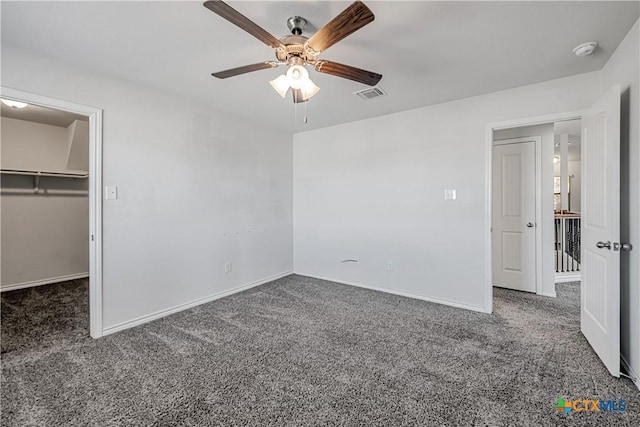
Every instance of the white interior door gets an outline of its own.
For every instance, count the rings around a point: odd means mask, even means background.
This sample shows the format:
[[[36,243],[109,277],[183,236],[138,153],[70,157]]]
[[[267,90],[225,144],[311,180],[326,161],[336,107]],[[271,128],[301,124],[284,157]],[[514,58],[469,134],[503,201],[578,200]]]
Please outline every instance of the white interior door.
[[[620,371],[620,272],[619,242],[620,196],[619,190],[620,142],[620,86],[614,86],[583,116],[582,155],[582,230],[581,257],[582,265],[581,298],[581,331],[612,375],[619,377]]]
[[[535,262],[536,258],[535,205],[536,201],[535,174],[535,141],[513,143],[506,139],[493,146],[492,187],[493,210],[492,219],[492,265],[494,286],[536,293],[536,275]]]

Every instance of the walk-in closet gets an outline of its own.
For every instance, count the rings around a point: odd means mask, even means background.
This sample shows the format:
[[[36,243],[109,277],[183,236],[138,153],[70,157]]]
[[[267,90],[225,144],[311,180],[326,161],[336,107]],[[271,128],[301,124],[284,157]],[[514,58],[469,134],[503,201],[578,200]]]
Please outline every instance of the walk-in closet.
[[[63,318],[74,324],[79,323],[83,329],[88,329],[89,221],[88,175],[89,125],[86,117],[48,108],[16,102],[1,100],[1,198],[0,203],[1,225],[1,263],[0,286],[3,302],[2,322],[34,321],[36,317],[46,316],[51,325]],[[63,313],[55,312],[59,302],[68,300],[71,294],[78,301]],[[16,323],[16,330],[23,329]]]

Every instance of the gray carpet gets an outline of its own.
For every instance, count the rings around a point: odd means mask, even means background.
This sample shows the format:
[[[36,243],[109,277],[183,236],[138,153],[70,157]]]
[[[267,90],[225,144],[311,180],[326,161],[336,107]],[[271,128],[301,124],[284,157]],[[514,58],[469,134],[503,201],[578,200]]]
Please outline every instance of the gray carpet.
[[[640,425],[640,393],[629,380],[610,377],[579,332],[579,288],[577,284],[558,285],[558,298],[554,299],[500,289],[495,289],[495,315],[482,314],[299,276],[291,276],[145,325],[96,340],[88,338],[87,285],[82,281],[2,293],[2,426],[34,426],[305,425],[438,425],[527,425]],[[553,409],[557,398],[626,399],[628,410],[621,413],[571,413],[566,416]]]

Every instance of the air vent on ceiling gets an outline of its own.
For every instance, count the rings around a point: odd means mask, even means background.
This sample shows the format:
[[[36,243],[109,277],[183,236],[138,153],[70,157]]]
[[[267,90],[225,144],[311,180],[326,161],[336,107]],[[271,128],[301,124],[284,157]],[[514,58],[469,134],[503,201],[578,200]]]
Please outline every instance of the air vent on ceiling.
[[[382,96],[386,96],[387,94],[386,92],[379,87],[371,87],[373,88],[369,88],[356,92],[353,93],[358,96],[364,100],[368,100]]]

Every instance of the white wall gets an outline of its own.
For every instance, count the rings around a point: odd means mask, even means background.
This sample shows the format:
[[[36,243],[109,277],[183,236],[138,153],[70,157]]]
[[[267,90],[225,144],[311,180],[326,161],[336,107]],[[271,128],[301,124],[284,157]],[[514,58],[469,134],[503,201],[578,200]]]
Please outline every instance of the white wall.
[[[568,174],[571,178],[570,194],[569,197],[570,206],[570,210],[574,212],[581,212],[581,160],[575,160],[573,161],[568,161]]]
[[[589,106],[600,93],[600,74],[595,72],[323,129],[294,135],[294,270],[300,273],[373,286],[395,292],[401,292],[480,310],[487,310],[485,290],[487,247],[485,240],[488,209],[486,197],[488,164],[485,136],[487,123],[575,110]],[[443,201],[444,189],[457,189],[457,201]],[[340,264],[342,258],[360,257],[360,264]],[[394,261],[395,272],[386,272],[387,260]]]
[[[60,171],[67,169],[67,165],[69,145],[69,133],[67,128],[2,117],[1,122],[2,149],[1,164],[3,169],[24,169],[37,170]]]
[[[500,140],[532,136],[541,136],[541,182],[542,186],[541,195],[541,228],[542,242],[540,242],[542,249],[542,294],[549,296],[556,296],[555,287],[555,266],[553,249],[555,240],[554,227],[553,171],[554,167],[553,159],[554,153],[554,127],[553,123],[533,126],[526,126],[494,131],[494,140]]]
[[[68,128],[70,143],[68,148],[67,161],[67,169],[88,171],[89,167],[89,123],[86,121],[75,120]]]
[[[623,356],[631,366],[636,375],[640,375],[640,140],[639,123],[640,110],[639,106],[640,90],[639,78],[640,74],[640,38],[639,21],[634,26],[619,46],[616,51],[602,71],[602,92],[615,84],[620,84],[622,89],[621,136],[621,240],[633,244],[634,250],[621,253],[621,344]]]
[[[2,233],[0,244],[1,262],[1,275],[0,288],[4,290],[37,284],[50,283],[88,275],[89,239],[87,179],[81,179],[42,177],[38,188],[58,194],[27,194],[33,190],[33,178],[28,176],[3,175],[0,217]],[[26,194],[14,194],[19,191]],[[7,142],[3,138],[3,146]]]
[[[99,76],[94,72],[86,72],[10,46],[2,46],[2,86],[102,108],[104,112],[103,150],[103,184],[118,186],[119,200],[103,202],[103,325],[107,329],[204,298],[292,270],[292,152],[290,136],[224,114],[175,95],[159,93],[136,84]],[[226,260],[233,261],[233,271],[225,275],[223,265]]]
[[[570,210],[574,212],[581,212],[581,160],[568,160],[567,166],[569,178],[571,176],[570,183],[571,183],[570,188],[569,200]],[[554,176],[558,178],[561,174],[561,163],[559,162],[554,163]],[[560,156],[560,152],[556,152],[555,155]]]

